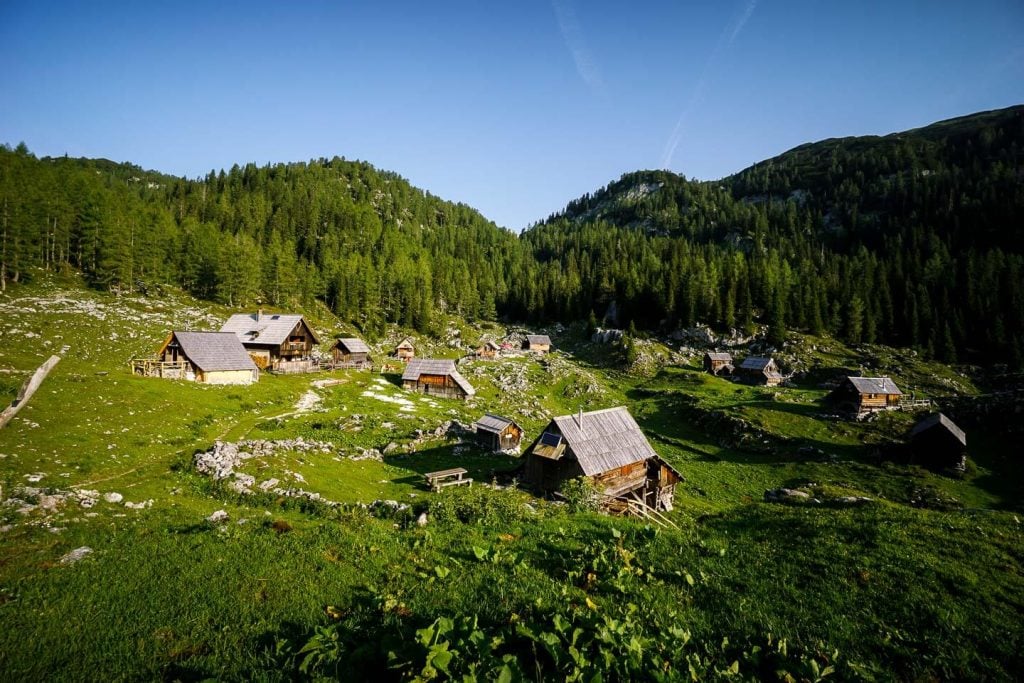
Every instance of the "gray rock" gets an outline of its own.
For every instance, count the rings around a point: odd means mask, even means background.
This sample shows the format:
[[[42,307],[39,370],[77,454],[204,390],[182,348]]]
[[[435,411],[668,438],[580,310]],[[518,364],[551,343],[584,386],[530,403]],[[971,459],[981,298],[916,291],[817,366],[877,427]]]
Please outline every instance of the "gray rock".
[[[60,562],[62,564],[72,564],[82,559],[93,551],[89,546],[82,546],[71,551],[61,557]]]
[[[426,526],[428,522],[428,517],[425,511],[418,516],[416,520],[416,524],[421,527]]]
[[[123,501],[123,497],[122,494],[115,492],[107,492],[103,497],[106,502],[111,503],[119,503]]]
[[[214,524],[226,523],[229,519],[229,515],[224,509],[216,511],[206,518],[207,522]]]

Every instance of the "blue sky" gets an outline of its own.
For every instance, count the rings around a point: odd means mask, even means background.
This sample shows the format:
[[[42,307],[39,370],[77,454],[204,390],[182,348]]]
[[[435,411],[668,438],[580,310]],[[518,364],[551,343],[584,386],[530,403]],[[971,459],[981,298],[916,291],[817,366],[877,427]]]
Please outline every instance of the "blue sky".
[[[260,164],[338,155],[366,160],[442,197],[470,204],[501,225],[517,230],[632,170],[663,167],[699,179],[717,179],[804,142],[847,135],[883,134],[981,110],[1024,103],[1024,4],[1020,0],[963,2],[862,2],[739,0],[633,3],[568,0],[504,3],[464,2],[175,2],[4,2],[0,4],[0,142],[26,142],[35,154],[103,157],[189,177],[251,161]]]

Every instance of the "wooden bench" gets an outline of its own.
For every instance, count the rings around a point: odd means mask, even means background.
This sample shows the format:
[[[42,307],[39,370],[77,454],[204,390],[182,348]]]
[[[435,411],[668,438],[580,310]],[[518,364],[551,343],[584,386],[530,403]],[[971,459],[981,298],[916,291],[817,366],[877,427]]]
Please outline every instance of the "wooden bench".
[[[446,487],[451,486],[465,485],[471,486],[473,479],[464,476],[468,472],[463,468],[453,468],[449,469],[425,474],[426,483],[430,487],[432,491],[437,492]]]

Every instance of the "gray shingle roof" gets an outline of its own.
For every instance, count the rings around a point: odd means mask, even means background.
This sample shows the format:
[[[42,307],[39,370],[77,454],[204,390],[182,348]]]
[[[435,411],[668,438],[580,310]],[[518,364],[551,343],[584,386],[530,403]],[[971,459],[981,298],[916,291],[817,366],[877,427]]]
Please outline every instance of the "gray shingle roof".
[[[396,348],[399,349],[407,348],[412,350],[414,347],[410,339],[407,338],[398,344]]]
[[[475,423],[478,431],[484,431],[494,433],[499,433],[509,426],[516,424],[513,420],[496,415],[488,413]]]
[[[341,338],[336,342],[336,346],[341,346],[347,353],[369,353],[370,349],[364,341],[358,338]]]
[[[658,456],[625,406],[583,413],[583,430],[579,427],[577,415],[556,416],[553,420],[586,475],[591,476],[633,463],[650,459]]]
[[[415,359],[410,361],[402,375],[403,381],[417,381],[421,374],[444,375],[450,376],[467,395],[475,395],[475,388],[457,371],[454,361],[438,359]]]
[[[750,356],[743,360],[739,367],[745,370],[764,371],[765,369],[773,360],[769,357],[764,357]]]
[[[234,332],[242,343],[275,345],[279,345],[285,342],[296,325],[304,321],[303,316],[296,314],[270,314],[266,313],[258,314],[236,314],[231,316],[221,329],[222,332]],[[314,343],[320,343],[315,333],[307,323],[306,325],[313,337]]]
[[[255,370],[256,366],[235,334],[227,332],[199,332],[179,331],[172,334],[187,358],[202,371]]]
[[[963,430],[956,425],[950,418],[941,413],[934,413],[925,417],[918,422],[911,431],[911,437],[915,436],[934,427],[941,425],[958,439],[960,443],[966,446],[966,436]]]
[[[546,345],[551,345],[552,343],[548,335],[526,335],[526,338],[529,344]]]
[[[731,354],[723,352],[709,352],[706,354],[710,360],[715,361],[720,361],[731,362],[732,358]]]
[[[847,378],[859,394],[877,394],[902,395],[902,393],[892,380],[888,377],[878,377],[874,378],[864,377],[849,377]]]

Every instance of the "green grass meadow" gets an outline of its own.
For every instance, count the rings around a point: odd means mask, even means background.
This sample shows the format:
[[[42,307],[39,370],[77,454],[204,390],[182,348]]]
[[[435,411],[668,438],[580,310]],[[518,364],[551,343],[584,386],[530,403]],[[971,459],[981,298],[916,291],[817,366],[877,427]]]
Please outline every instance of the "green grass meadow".
[[[571,330],[554,337],[560,350],[551,357],[466,362],[459,367],[479,392],[467,403],[404,393],[396,375],[350,370],[310,375],[266,376],[250,387],[222,387],[131,376],[128,360],[153,353],[171,328],[216,329],[230,311],[169,292],[163,300],[112,296],[84,289],[74,279],[43,275],[0,296],[0,395],[10,401],[26,377],[53,352],[63,357],[35,397],[0,434],[0,484],[5,502],[27,485],[48,493],[95,489],[100,500],[90,508],[71,500],[51,511],[0,504],[0,680],[883,680],[1019,680],[1024,678],[1024,484],[1018,443],[999,423],[968,431],[971,464],[966,477],[950,478],[892,458],[916,416],[900,412],[859,423],[830,416],[814,371],[869,364],[923,396],[981,392],[964,374],[887,348],[848,349],[831,340],[795,339],[793,349],[811,368],[795,388],[749,387],[701,373],[696,355],[643,376],[622,371],[612,351]],[[518,420],[532,440],[552,415],[627,404],[657,451],[683,473],[669,529],[535,499],[511,485],[519,458],[487,453],[464,436],[430,436],[451,420],[467,424],[492,411]],[[238,471],[318,494],[330,504],[268,493],[243,496],[193,470],[192,455],[222,441],[298,439],[330,443],[329,453],[282,450],[246,461]],[[424,472],[465,466],[475,486],[433,494],[424,486]],[[763,492],[780,486],[804,487],[824,503],[768,505]],[[390,514],[370,513],[366,504],[391,499],[410,508]],[[325,337],[342,328],[323,311],[313,311]],[[461,323],[460,339],[502,332]],[[60,558],[83,545],[94,551],[73,565]],[[434,340],[432,353],[455,358],[464,352]],[[230,517],[226,524],[208,524],[205,517],[222,508]],[[844,495],[872,501],[850,507],[831,502]],[[389,452],[380,459],[362,457],[369,448]],[[430,521],[422,528],[413,520],[425,510]]]

